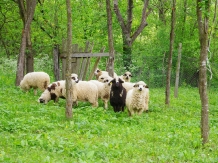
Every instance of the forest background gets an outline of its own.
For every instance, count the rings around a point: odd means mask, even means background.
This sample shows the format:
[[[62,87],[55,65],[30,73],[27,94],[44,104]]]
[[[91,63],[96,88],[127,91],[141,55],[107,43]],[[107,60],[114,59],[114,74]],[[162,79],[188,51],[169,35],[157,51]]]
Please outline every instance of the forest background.
[[[134,81],[143,80],[151,87],[161,87],[165,86],[166,82],[167,61],[168,57],[170,40],[171,8],[171,1],[159,0],[157,1],[151,1],[148,8],[151,11],[146,19],[148,24],[136,39],[132,45],[132,53],[131,64],[129,69],[134,76]],[[178,49],[179,43],[182,43],[182,55],[180,73],[180,85],[184,86],[188,85],[196,87],[198,82],[199,58],[200,48],[197,23],[196,8],[196,2],[189,0],[178,0],[176,4],[176,15],[175,38],[172,62],[172,73],[171,80],[174,84],[176,73],[176,64],[178,56]],[[49,69],[53,72],[53,64],[52,59],[54,49],[58,47],[61,54],[62,40],[66,38],[66,26],[67,22],[65,1],[59,0],[52,1],[38,1],[31,26],[31,46],[34,57],[49,59],[46,63]],[[78,1],[71,1],[72,5],[73,35],[72,41],[80,46],[85,46],[86,40],[94,43],[93,52],[99,52],[102,47],[106,47],[105,52],[108,52],[107,19],[105,1],[101,0],[82,0]],[[19,53],[21,37],[23,25],[19,12],[18,4],[14,1],[5,0],[0,2],[0,56],[8,59],[17,58]],[[217,39],[218,35],[217,28],[215,1],[211,1],[211,9],[209,31],[210,43],[208,59],[208,85],[215,87],[218,82],[218,59],[217,55],[218,51],[218,43]],[[121,74],[125,72],[126,68],[123,63],[123,45],[122,32],[114,11],[112,14],[115,57],[114,69],[117,74]],[[143,5],[143,1],[135,1],[133,9],[132,30],[134,31],[140,23]],[[119,1],[119,5],[122,16],[125,18],[127,5],[126,1]],[[106,67],[106,57],[102,57],[99,66],[103,71]],[[96,58],[92,58],[92,65]]]

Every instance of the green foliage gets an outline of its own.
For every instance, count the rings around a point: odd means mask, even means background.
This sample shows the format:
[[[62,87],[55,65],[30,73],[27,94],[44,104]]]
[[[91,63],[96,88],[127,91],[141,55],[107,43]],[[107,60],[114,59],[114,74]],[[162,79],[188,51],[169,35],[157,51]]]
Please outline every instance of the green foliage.
[[[150,94],[149,113],[145,113],[140,116],[129,117],[126,110],[124,113],[114,113],[111,107],[107,110],[102,109],[103,103],[99,100],[99,108],[91,108],[89,104],[80,102],[78,107],[73,108],[73,120],[70,121],[65,119],[65,100],[61,99],[55,104],[51,100],[46,106],[37,102],[40,92],[35,97],[32,90],[27,93],[21,91],[19,87],[14,87],[15,75],[15,66],[13,66],[16,61],[11,59],[1,63],[0,72],[0,98],[1,96],[0,111],[1,116],[0,123],[0,162],[7,162],[94,162],[178,162],[218,162],[217,136],[218,117],[217,107],[218,103],[217,98],[218,89],[210,89],[209,93],[210,123],[210,142],[203,148],[201,144],[200,127],[201,106],[198,91],[198,89],[190,87],[181,87],[179,90],[179,96],[176,100],[171,94],[171,105],[169,109],[164,106],[164,88],[150,89]],[[45,58],[40,59],[36,62],[42,62]],[[37,67],[43,64],[36,63]]]

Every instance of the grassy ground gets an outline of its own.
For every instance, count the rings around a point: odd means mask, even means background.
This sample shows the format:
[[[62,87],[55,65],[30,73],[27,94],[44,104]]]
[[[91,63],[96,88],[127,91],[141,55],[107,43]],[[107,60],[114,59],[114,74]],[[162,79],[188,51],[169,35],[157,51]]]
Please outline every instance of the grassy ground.
[[[164,104],[164,88],[150,89],[150,109],[149,113],[144,113],[142,116],[128,117],[127,110],[123,113],[114,113],[111,107],[106,111],[101,107],[104,103],[100,102],[100,107],[92,109],[88,103],[80,103],[79,106],[73,109],[73,120],[70,121],[65,119],[65,101],[60,99],[59,103],[54,104],[52,101],[45,105],[37,103],[37,100],[40,95],[34,96],[32,91],[26,93],[22,92],[19,88],[14,86],[15,78],[15,71],[6,68],[4,64],[0,68],[0,127],[0,162],[26,162],[30,163],[41,162],[61,163],[72,162],[85,162],[89,163],[104,162],[111,162],[115,163],[128,162],[134,163],[143,162],[188,162],[209,163],[218,162],[218,118],[218,111],[217,110],[218,102],[217,98],[218,90],[214,89],[209,89],[210,127],[210,142],[203,148],[201,144],[200,122],[201,114],[201,107],[197,88],[179,88],[179,96],[176,100],[172,94],[170,108],[166,108]]]

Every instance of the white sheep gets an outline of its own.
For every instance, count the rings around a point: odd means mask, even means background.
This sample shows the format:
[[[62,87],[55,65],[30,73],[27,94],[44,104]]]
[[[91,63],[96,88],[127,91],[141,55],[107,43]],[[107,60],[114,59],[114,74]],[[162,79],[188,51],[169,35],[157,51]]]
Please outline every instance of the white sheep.
[[[110,80],[114,79],[107,74],[103,74],[98,77],[98,81],[104,83],[105,78],[106,79]]]
[[[47,103],[51,100],[54,100],[54,102],[58,102],[59,98],[65,98],[63,94],[63,90],[65,90],[65,80],[62,80],[58,81],[51,83],[41,95],[38,100],[38,102],[46,104]]]
[[[128,70],[127,73],[126,71],[123,75],[119,76],[126,82],[130,82],[132,75]]]
[[[50,78],[48,74],[44,72],[29,72],[31,73],[27,73],[21,81],[20,83],[20,87],[23,91],[27,91],[31,89],[32,87],[34,90],[34,95],[38,94],[37,93],[37,88],[41,90],[42,91],[44,91],[50,83]]]
[[[126,106],[128,110],[129,116],[131,116],[135,114],[139,114],[138,115],[142,114],[143,111],[148,111],[149,94],[149,90],[148,87],[143,81],[139,81],[134,85],[134,89],[132,89],[128,92],[127,93],[126,102]]]
[[[97,86],[98,90],[98,96],[104,103],[104,108],[107,109],[108,107],[108,102],[110,99],[110,92],[111,88],[110,79],[114,79],[110,77],[109,78],[105,78],[102,82],[100,82],[97,80],[90,80],[90,82],[92,82]]]
[[[95,75],[97,80],[98,80],[99,76],[104,75],[102,74],[107,75],[109,76],[109,73],[107,71],[103,71],[97,68],[94,73],[94,75]],[[114,77],[117,77],[117,75],[114,71]]]
[[[126,92],[127,92],[132,89],[134,88],[135,83],[127,82],[125,82],[122,84],[123,86],[126,90]]]
[[[87,101],[91,103],[93,107],[98,107],[98,90],[97,86],[93,83],[89,81],[79,81],[78,79],[78,75],[73,73],[72,75],[71,73],[72,83],[72,97],[73,103],[76,103],[77,105],[77,101]],[[65,95],[66,93],[66,89],[63,94]]]

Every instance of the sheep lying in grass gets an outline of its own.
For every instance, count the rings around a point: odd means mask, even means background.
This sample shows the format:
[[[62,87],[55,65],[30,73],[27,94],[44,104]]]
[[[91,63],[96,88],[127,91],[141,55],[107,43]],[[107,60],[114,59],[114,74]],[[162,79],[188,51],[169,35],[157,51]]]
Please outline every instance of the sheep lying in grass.
[[[38,100],[38,102],[46,104],[47,103],[51,100],[54,100],[54,102],[58,102],[59,98],[65,98],[63,94],[63,90],[65,90],[65,80],[60,80],[62,81],[57,81],[50,84],[47,88],[41,95]]]
[[[134,89],[132,89],[127,93],[126,102],[126,106],[128,110],[129,116],[136,114],[140,115],[143,111],[148,111],[149,93],[149,91],[148,86],[142,81],[140,81],[134,85]]]
[[[104,75],[108,75],[109,77],[109,73],[106,71],[101,71],[101,70],[97,68],[94,73],[94,76],[95,74],[97,81],[99,77],[99,76]],[[117,75],[114,71],[114,77],[117,77]]]
[[[98,96],[104,103],[104,108],[107,109],[108,107],[108,102],[110,98],[110,92],[111,88],[110,79],[112,79],[112,78],[108,76],[107,78],[104,78],[102,82],[100,82],[97,80],[90,80],[90,82],[92,82],[97,86],[98,90]]]
[[[117,77],[112,80],[111,81],[112,87],[111,85],[110,98],[110,103],[114,110],[114,112],[117,112],[124,111],[125,104],[126,98],[126,90],[122,85],[124,82],[121,78]]]
[[[32,88],[34,89],[34,95],[38,94],[37,93],[37,88],[41,90],[42,91],[44,91],[50,83],[50,78],[48,74],[44,72],[29,72],[31,73],[27,73],[21,81],[20,83],[20,87],[23,91],[27,91]]]
[[[122,79],[126,82],[130,82],[132,75],[128,70],[127,72],[126,72],[122,75],[121,76]]]
[[[71,74],[72,82],[72,97],[73,103],[76,103],[77,105],[77,101],[87,101],[91,103],[93,107],[98,107],[98,90],[97,86],[93,83],[89,81],[79,81],[78,79],[78,75],[76,74]]]

